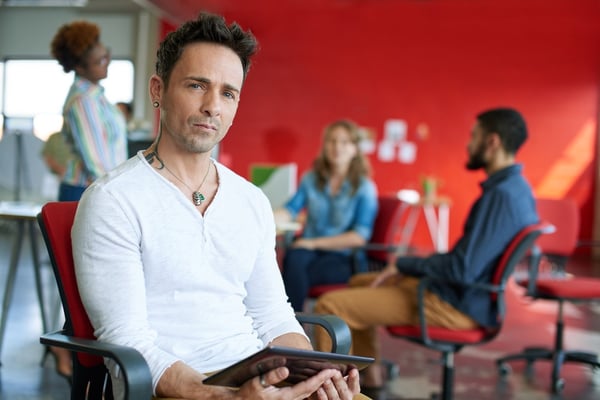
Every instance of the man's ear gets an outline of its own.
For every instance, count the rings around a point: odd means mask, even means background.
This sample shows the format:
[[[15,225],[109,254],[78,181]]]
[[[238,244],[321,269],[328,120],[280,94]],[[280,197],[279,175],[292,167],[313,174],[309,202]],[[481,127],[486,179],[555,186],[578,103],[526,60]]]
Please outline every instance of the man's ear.
[[[149,92],[150,98],[152,102],[156,101],[161,102],[163,87],[163,81],[158,75],[154,74],[150,77],[149,84]]]
[[[491,132],[487,134],[485,139],[489,149],[490,148],[497,149],[502,147],[502,142],[500,137],[498,133],[494,132]]]

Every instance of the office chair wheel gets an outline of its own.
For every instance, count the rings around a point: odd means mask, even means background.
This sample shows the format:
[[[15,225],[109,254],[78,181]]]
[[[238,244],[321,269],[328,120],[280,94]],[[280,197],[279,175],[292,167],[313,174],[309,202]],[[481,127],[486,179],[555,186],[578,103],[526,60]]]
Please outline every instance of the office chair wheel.
[[[508,363],[504,362],[498,365],[498,371],[500,376],[504,377],[508,375],[512,372],[512,368],[511,367]]]

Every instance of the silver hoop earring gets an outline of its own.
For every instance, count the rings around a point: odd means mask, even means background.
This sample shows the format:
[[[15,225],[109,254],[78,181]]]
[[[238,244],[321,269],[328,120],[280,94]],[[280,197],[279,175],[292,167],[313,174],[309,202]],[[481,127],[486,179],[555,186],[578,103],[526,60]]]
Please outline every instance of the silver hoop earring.
[[[152,104],[154,108],[158,108],[160,105],[158,101],[154,101]]]

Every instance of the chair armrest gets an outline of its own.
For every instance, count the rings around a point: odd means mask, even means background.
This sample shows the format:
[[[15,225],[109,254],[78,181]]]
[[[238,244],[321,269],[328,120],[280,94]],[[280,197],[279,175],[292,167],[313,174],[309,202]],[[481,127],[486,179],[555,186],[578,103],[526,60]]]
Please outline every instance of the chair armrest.
[[[539,271],[539,268],[543,253],[540,247],[534,244],[530,252],[530,257],[528,265],[528,271],[529,279],[527,287],[527,295],[532,296],[536,293],[536,283]]]
[[[332,344],[332,352],[342,354],[349,354],[351,345],[351,335],[350,330],[346,323],[340,318],[334,315],[324,315],[305,313],[300,312],[296,313],[296,317],[300,323],[306,323],[320,326],[324,328],[331,338]]]
[[[117,362],[125,378],[125,399],[152,399],[152,377],[148,366],[145,360],[138,351],[130,347],[106,343],[93,340],[72,337],[67,335],[62,331],[50,332],[39,337],[42,344],[64,348],[76,352],[81,352],[95,355],[110,358]]]
[[[380,243],[370,242],[363,245],[351,247],[353,259],[353,264],[352,269],[353,274],[359,273],[368,271],[362,271],[360,267],[360,260],[358,256],[361,252],[365,252],[370,272],[379,270],[387,264],[387,261],[381,260],[377,258],[372,258],[367,252],[378,252],[385,253],[388,260],[390,260],[396,255],[400,253],[404,253],[407,247],[405,246],[387,243]],[[371,268],[376,265],[375,269]]]
[[[39,342],[46,345],[64,348],[74,352],[81,352],[109,358],[114,360],[120,367],[125,379],[125,399],[152,399],[152,379],[148,365],[140,353],[136,350],[130,347],[106,343],[95,340],[77,338],[67,335],[62,330],[42,335]],[[324,328],[330,336],[332,341],[332,352],[343,354],[348,354],[351,346],[351,335],[347,324],[339,317],[332,315],[321,315],[306,313],[297,313],[296,317],[300,323],[318,325]]]
[[[472,288],[484,290],[501,295],[506,288],[502,285],[494,285],[483,283],[473,282],[471,283],[455,281],[432,277],[422,277],[419,282],[417,295],[419,320],[421,332],[421,337],[424,342],[429,345],[432,343],[428,335],[425,311],[425,306],[424,301],[426,289],[433,283],[436,282],[445,284],[449,286],[460,286],[466,288]],[[498,311],[504,316],[504,310],[502,309]],[[501,300],[498,304],[504,304]]]
[[[358,249],[362,249],[368,251],[370,250],[375,251],[385,251],[390,253],[394,253],[403,247],[403,246],[391,244],[381,243],[369,243],[362,246],[355,248]]]

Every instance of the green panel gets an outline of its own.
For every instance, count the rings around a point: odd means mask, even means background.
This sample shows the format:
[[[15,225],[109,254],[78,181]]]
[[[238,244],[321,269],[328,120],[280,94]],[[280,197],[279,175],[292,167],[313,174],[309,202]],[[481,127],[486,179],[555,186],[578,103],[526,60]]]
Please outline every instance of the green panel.
[[[262,165],[258,166],[254,165],[256,166],[251,166],[251,176],[250,178],[251,182],[258,186],[262,185],[267,181],[268,181],[271,176],[276,170],[278,166],[270,166]]]

